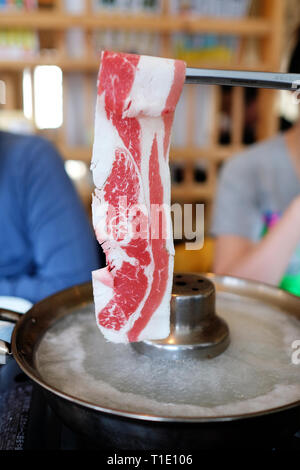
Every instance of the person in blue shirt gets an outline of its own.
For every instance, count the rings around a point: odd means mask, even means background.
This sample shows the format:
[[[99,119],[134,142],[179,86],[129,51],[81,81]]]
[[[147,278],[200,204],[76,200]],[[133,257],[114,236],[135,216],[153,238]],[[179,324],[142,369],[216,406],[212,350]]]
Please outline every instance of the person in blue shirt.
[[[91,279],[91,271],[99,267],[99,258],[96,242],[83,207],[71,182],[65,172],[63,162],[56,150],[49,142],[42,138],[34,136],[26,136],[0,132],[0,295],[24,297],[34,303],[55,292]]]

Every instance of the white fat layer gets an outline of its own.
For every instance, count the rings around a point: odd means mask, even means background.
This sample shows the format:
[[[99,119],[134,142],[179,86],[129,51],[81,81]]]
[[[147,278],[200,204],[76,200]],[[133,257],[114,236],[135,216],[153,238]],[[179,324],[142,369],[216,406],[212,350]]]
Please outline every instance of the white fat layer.
[[[128,341],[127,332],[123,329],[117,331],[112,329],[105,328],[102,326],[98,324],[100,330],[108,341],[115,343],[128,343]]]
[[[161,119],[159,118],[152,118],[149,117],[145,118],[140,118],[139,122],[141,129],[141,153],[142,157],[141,162],[141,176],[143,191],[146,203],[148,214],[149,217],[150,213],[150,199],[149,176],[149,164],[153,142],[154,137],[159,127]]]
[[[133,265],[137,264],[136,263],[136,259],[128,256],[124,250],[122,248],[116,241],[115,243],[111,243],[109,249],[108,253],[105,255],[107,256],[110,263],[113,267],[113,269],[117,270],[121,269],[123,262],[127,262]]]
[[[98,324],[97,314],[104,308],[105,308],[108,303],[112,298],[114,293],[112,288],[105,284],[99,280],[99,274],[103,271],[107,271],[107,268],[103,268],[92,272],[92,280],[94,297],[95,307],[95,311],[97,323]]]
[[[165,159],[164,150],[164,143],[165,131],[163,122],[159,129],[158,136],[158,148],[159,162],[160,174],[163,187],[163,200],[166,226],[168,236],[166,240],[166,248],[170,255],[174,256],[175,252],[173,238],[173,232],[172,225],[170,208],[171,200],[171,187],[170,174],[168,154]]]
[[[101,244],[106,238],[107,233],[106,230],[106,221],[108,204],[104,202],[103,194],[102,190],[95,189],[95,194],[92,195],[92,219],[94,230],[95,230],[97,239]]]
[[[175,65],[173,60],[156,58],[157,57],[141,56],[137,68],[133,84],[130,92],[124,103],[124,108],[123,117],[135,117],[143,115],[145,116],[158,117],[162,114],[174,80],[174,71]]]
[[[124,145],[116,129],[113,125],[111,121],[107,119],[105,108],[105,93],[97,96],[95,122],[95,129],[92,160],[91,164],[91,168],[93,175],[93,179],[94,183],[97,188],[102,188],[111,171],[112,165],[114,160],[116,148],[124,148]]]

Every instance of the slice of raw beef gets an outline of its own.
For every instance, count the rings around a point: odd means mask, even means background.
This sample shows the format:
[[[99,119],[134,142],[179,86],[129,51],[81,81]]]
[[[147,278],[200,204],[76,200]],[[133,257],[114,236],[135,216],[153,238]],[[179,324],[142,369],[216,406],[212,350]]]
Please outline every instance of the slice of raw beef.
[[[102,55],[98,86],[93,154],[91,167],[96,188],[92,204],[94,229],[106,255],[107,266],[92,273],[97,324],[107,339],[114,342],[123,342],[165,338],[169,335],[170,315],[170,303],[173,275],[173,263],[174,251],[170,213],[170,179],[168,161],[170,135],[174,112],[185,78],[185,64],[181,61],[105,51]]]

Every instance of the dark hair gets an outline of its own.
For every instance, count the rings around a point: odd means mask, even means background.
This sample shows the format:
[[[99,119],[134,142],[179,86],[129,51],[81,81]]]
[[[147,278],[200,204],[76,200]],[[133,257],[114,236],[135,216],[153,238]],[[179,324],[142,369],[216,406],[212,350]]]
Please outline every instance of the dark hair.
[[[296,43],[291,56],[288,68],[288,72],[291,73],[300,74],[300,27],[299,27],[296,32]]]

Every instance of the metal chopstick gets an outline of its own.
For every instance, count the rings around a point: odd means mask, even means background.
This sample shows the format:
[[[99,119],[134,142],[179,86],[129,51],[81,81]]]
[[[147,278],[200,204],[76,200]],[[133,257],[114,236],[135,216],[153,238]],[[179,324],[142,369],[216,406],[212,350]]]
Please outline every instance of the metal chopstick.
[[[209,69],[191,68],[186,68],[186,76],[185,83],[190,84],[204,84],[219,85],[236,86],[262,88],[289,90],[297,90],[300,86],[300,74],[292,74],[265,72],[243,71]]]

